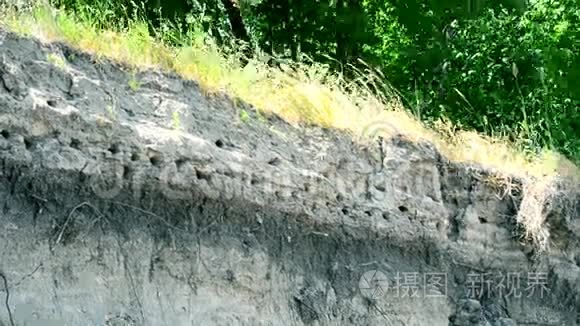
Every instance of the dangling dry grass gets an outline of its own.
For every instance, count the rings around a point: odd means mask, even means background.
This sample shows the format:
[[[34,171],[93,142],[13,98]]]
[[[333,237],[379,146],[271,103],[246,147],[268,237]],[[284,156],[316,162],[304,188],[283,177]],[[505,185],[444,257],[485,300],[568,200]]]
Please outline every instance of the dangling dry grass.
[[[577,182],[573,180],[566,180],[558,176],[553,176],[535,180],[530,180],[524,185],[522,201],[520,205],[517,217],[517,222],[523,226],[524,232],[521,237],[533,244],[540,253],[548,249],[551,241],[550,226],[550,216],[557,215],[557,219],[556,223],[570,223],[574,217],[577,197],[576,197],[580,190]]]

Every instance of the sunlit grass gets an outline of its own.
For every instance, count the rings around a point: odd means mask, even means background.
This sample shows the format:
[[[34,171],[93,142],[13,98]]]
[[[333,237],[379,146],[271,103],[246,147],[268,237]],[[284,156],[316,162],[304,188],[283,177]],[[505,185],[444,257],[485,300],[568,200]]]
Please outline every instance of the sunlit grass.
[[[517,149],[517,145],[501,139],[486,137],[475,133],[458,130],[449,122],[440,121],[430,128],[426,128],[421,122],[406,111],[396,95],[376,72],[371,69],[358,72],[358,78],[348,80],[319,64],[297,64],[292,67],[273,68],[257,60],[251,60],[245,67],[240,65],[237,53],[218,48],[212,40],[199,30],[192,29],[181,35],[180,46],[171,46],[150,35],[148,25],[143,19],[136,18],[127,28],[114,25],[109,29],[104,29],[89,15],[75,15],[44,6],[37,6],[28,11],[9,11],[2,13],[0,24],[17,33],[36,37],[45,42],[62,41],[88,52],[99,58],[107,58],[130,65],[134,69],[153,68],[176,72],[185,78],[197,80],[207,92],[223,91],[254,105],[261,113],[278,115],[295,126],[316,125],[344,130],[360,141],[369,141],[368,137],[401,135],[415,141],[429,141],[435,144],[445,156],[454,161],[481,164],[502,173],[524,177],[528,176],[539,177],[557,174],[578,175],[578,168],[558,154],[546,151],[539,155],[525,154]]]

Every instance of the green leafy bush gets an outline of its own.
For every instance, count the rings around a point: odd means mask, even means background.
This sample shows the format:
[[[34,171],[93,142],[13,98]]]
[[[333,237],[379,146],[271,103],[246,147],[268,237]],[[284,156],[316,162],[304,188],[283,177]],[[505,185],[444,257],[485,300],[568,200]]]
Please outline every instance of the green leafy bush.
[[[427,0],[408,1],[390,0],[386,1],[364,0],[364,6],[368,20],[368,33],[372,34],[371,42],[364,45],[366,60],[381,66],[387,77],[405,96],[407,105],[422,119],[430,122],[447,117],[464,128],[508,137],[520,143],[525,150],[536,151],[545,147],[556,149],[578,162],[580,158],[580,120],[578,87],[580,64],[580,5],[572,0],[534,0],[526,10],[516,1],[502,3],[513,7],[509,9],[499,3],[464,6],[470,2],[449,1],[444,3]]]
[[[434,89],[426,90],[432,99],[433,114],[447,116],[471,128],[492,133],[508,134],[527,141],[526,148],[550,147],[556,148],[578,160],[580,145],[580,118],[578,89],[573,90],[573,81],[578,82],[580,51],[580,39],[578,29],[571,26],[579,26],[580,8],[574,8],[571,2],[538,0],[522,15],[515,15],[505,10],[488,10],[480,17],[458,25],[456,33],[447,45],[447,54],[438,77],[439,82],[437,94]]]

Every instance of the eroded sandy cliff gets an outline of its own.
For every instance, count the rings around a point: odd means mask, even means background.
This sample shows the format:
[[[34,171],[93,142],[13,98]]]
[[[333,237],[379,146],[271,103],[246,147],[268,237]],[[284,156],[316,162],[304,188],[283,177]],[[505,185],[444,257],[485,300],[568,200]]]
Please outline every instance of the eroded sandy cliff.
[[[415,144],[395,138],[378,145],[361,146],[340,132],[311,128],[298,130],[275,118],[260,119],[251,108],[222,96],[206,96],[195,83],[155,72],[132,73],[127,69],[57,44],[46,45],[0,30],[0,270],[9,288],[0,283],[0,298],[8,304],[0,304],[0,325],[154,325],[578,325],[580,301],[580,223],[577,191],[559,199],[568,203],[546,208],[551,250],[537,255],[532,245],[520,240],[522,229],[515,223],[522,196],[517,186],[510,192],[489,182],[491,174],[482,169],[449,163],[430,144]],[[240,109],[250,113],[240,120]]]

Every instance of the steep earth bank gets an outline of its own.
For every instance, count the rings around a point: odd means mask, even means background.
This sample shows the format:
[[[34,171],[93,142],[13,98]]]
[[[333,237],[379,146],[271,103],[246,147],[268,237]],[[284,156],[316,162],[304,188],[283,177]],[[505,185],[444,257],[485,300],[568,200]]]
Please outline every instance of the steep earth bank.
[[[314,128],[296,129],[274,117],[262,119],[248,106],[220,95],[204,95],[196,83],[153,71],[133,73],[125,67],[95,58],[59,44],[45,44],[0,30],[0,299],[0,325],[524,325],[578,325],[580,300],[580,224],[577,192],[559,200],[568,201],[568,210],[546,207],[552,243],[550,252],[536,254],[532,246],[520,240],[521,228],[515,223],[522,196],[518,186],[507,192],[489,181],[492,176],[483,169],[449,163],[430,144],[414,144],[399,138],[363,147],[339,132]],[[241,109],[250,115],[240,119]]]

